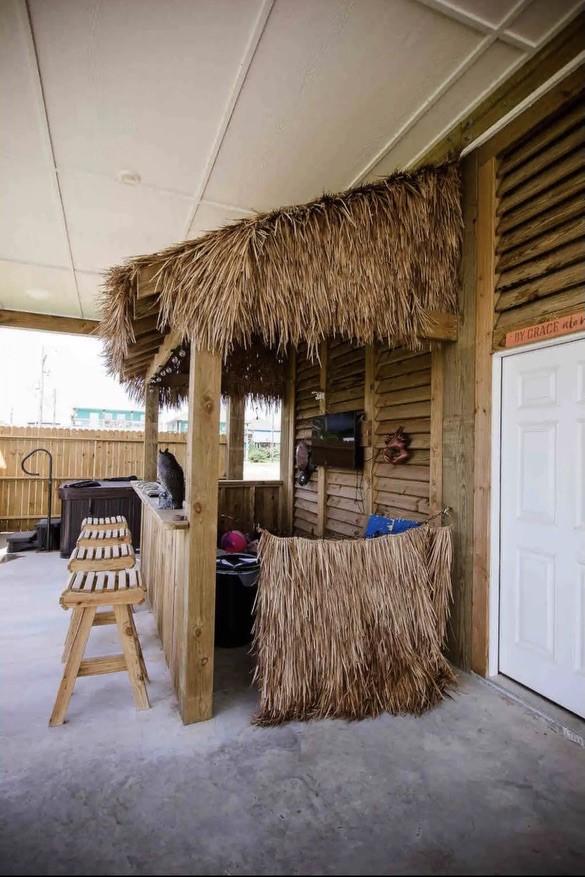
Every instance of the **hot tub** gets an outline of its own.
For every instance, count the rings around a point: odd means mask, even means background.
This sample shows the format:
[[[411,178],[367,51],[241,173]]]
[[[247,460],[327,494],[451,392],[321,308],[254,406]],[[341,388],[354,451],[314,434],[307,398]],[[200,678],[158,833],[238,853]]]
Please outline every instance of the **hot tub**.
[[[140,545],[142,504],[132,485],[132,481],[111,481],[103,480],[94,486],[88,487],[74,487],[69,483],[63,485],[58,489],[62,504],[61,517],[61,530],[60,551],[61,557],[69,557],[75,545],[81,529],[82,520],[88,516],[103,516],[124,515],[128,522],[135,550],[139,549]]]

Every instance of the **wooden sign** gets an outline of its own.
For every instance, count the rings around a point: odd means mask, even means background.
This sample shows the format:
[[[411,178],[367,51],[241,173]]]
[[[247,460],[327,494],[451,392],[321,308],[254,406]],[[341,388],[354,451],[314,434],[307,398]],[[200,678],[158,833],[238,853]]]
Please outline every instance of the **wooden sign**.
[[[585,331],[585,310],[577,313],[567,316],[557,318],[543,323],[520,329],[511,331],[506,334],[505,343],[505,347],[511,347],[560,336],[579,331]]]

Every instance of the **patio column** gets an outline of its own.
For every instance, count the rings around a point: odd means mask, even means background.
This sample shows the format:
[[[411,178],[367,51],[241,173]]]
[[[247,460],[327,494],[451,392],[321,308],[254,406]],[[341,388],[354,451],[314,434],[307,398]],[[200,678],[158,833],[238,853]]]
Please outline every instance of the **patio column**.
[[[296,385],[296,350],[291,350],[289,354],[286,386],[281,405],[280,456],[280,479],[282,483],[280,495],[280,528],[284,535],[292,534],[295,466],[295,407]]]
[[[158,433],[159,401],[159,387],[147,385],[145,403],[143,476],[146,481],[156,481],[157,475]]]
[[[179,674],[179,702],[182,719],[185,724],[209,719],[212,715],[214,657],[215,577],[218,510],[219,424],[222,361],[220,355],[206,351],[199,351],[192,343],[189,380],[189,427],[187,450],[186,471],[189,484],[187,508],[189,523],[184,579],[182,619],[183,624]]]
[[[227,407],[227,455],[226,478],[230,480],[242,480],[244,469],[244,441],[245,419],[245,398],[230,398]]]

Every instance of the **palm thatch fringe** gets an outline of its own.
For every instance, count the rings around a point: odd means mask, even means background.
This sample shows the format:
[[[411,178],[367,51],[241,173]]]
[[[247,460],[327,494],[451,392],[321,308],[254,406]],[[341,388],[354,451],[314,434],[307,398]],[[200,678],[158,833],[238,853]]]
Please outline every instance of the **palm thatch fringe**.
[[[455,678],[441,650],[450,599],[451,534],[449,528],[436,528],[426,525],[403,533],[365,540],[313,540],[295,537],[282,538],[263,532],[259,547],[261,567],[254,631],[254,648],[257,658],[256,678],[260,693],[260,710],[255,722],[265,725],[316,718],[359,719],[376,716],[383,712],[420,714],[439,702]]]
[[[226,357],[237,345],[246,351],[257,338],[266,349],[283,351],[304,341],[312,354],[324,338],[340,337],[364,345],[375,341],[417,348],[426,310],[455,311],[462,228],[459,169],[454,163],[395,174],[381,181],[334,195],[325,195],[313,202],[247,218],[166,250],[134,259],[108,273],[102,298],[102,333],[111,370],[119,374],[133,337],[132,320],[139,271],[149,269],[157,279],[160,330],[171,329],[194,341],[197,348],[214,350]]]

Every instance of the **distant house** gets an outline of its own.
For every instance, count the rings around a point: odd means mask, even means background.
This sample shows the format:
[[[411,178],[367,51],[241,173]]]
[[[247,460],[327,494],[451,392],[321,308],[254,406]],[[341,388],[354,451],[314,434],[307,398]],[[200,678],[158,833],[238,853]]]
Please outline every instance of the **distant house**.
[[[174,418],[166,423],[164,427],[164,431],[168,432],[172,432],[187,433],[188,429],[188,420],[186,419]]]
[[[188,429],[188,419],[175,418],[165,423],[164,430],[168,432],[172,432],[187,433]],[[220,420],[219,429],[220,434],[225,434],[226,430],[226,421]]]
[[[272,426],[271,420],[267,419],[255,419],[247,422],[246,427],[247,440],[251,444],[261,446],[280,445],[280,425]]]
[[[144,426],[145,411],[135,410],[105,409],[75,407],[72,414],[72,425],[76,427],[98,429],[142,430]]]

